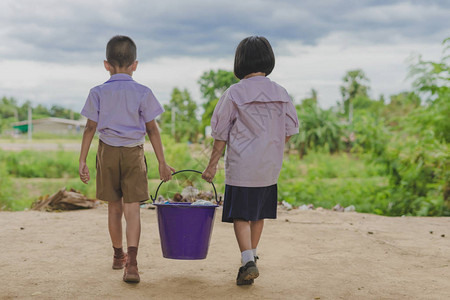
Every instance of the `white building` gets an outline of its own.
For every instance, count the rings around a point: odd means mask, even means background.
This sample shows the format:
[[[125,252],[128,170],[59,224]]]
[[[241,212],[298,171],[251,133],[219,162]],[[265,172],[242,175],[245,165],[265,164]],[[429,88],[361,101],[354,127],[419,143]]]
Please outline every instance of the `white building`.
[[[49,117],[49,118],[38,119],[32,120],[32,133],[41,132],[56,134],[82,134],[84,130],[86,122],[86,119],[77,120],[73,120],[60,118]],[[18,131],[24,133],[28,132],[28,120],[12,123],[13,128]]]

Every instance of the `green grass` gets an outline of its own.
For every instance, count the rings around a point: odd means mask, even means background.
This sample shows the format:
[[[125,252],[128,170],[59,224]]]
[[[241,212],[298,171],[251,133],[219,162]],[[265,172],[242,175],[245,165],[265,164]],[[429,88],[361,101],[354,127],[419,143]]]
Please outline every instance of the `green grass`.
[[[90,198],[94,199],[96,190],[95,184],[95,180],[91,180],[88,184],[84,184],[78,178],[65,178],[61,179],[47,178],[8,178],[9,188],[1,189],[9,194],[0,193],[0,210],[4,210],[19,211],[31,208],[32,203],[39,199],[39,197],[52,194],[64,187],[68,189],[72,188],[80,192]],[[175,177],[174,180],[170,182],[162,184],[160,189],[157,195],[162,195],[167,198],[172,196],[176,192],[181,192],[185,185],[182,179],[178,181]],[[149,181],[149,191],[150,195],[155,196],[156,190],[161,181],[153,179]],[[212,190],[210,184],[203,181],[201,186],[196,182],[196,187],[205,191]],[[223,185],[216,185],[217,189],[223,188]]]
[[[58,150],[59,151],[41,151],[25,150],[16,152],[12,151],[0,151],[0,210],[22,210],[30,207],[33,202],[41,196],[53,194],[63,187],[74,188],[91,198],[95,198],[95,173],[96,145],[91,148],[87,161],[91,174],[91,181],[86,185],[81,182],[78,176],[78,164],[79,152]],[[208,152],[204,153],[199,145],[174,144],[166,147],[165,152],[166,161],[177,170],[188,169],[203,171],[209,159]],[[175,175],[173,181],[162,184],[159,194],[169,198],[176,192],[181,192],[184,186],[190,182],[202,190],[212,190],[210,184],[202,180],[198,174],[189,172]],[[147,150],[146,155],[148,167],[149,191],[151,195],[155,195],[156,190],[161,181],[159,179],[158,164],[154,153]],[[223,168],[218,171],[216,178],[218,192],[223,191],[224,173]],[[165,143],[170,144],[170,139]]]
[[[317,179],[313,180],[307,179],[304,180],[300,179],[295,182],[279,183],[279,201],[284,200],[296,206],[304,204],[314,204],[315,207],[322,207],[330,209],[337,204],[344,206],[354,205],[359,213],[360,212],[383,214],[389,202],[385,196],[387,191],[387,180],[383,177],[375,177],[371,178],[353,178]]]
[[[376,164],[368,163],[364,160],[347,154],[331,155],[323,153],[310,153],[301,160],[295,155],[286,156],[283,165],[279,181],[279,200],[285,200],[294,205],[309,204],[330,208],[339,203],[344,206],[355,205],[358,212],[365,212],[383,214],[388,206],[387,179],[383,175],[384,170]],[[27,150],[18,152],[0,151],[0,208],[8,210],[22,210],[30,207],[31,203],[41,196],[54,193],[63,187],[74,188],[91,198],[95,198],[95,146],[90,152],[88,158],[88,165],[91,171],[91,181],[87,186],[78,179],[78,152],[61,150],[43,152]],[[205,151],[201,145],[171,144],[168,138],[165,145],[165,154],[167,162],[177,170],[186,169],[192,169],[203,171],[209,159],[209,151]],[[205,191],[212,190],[211,186],[200,178],[197,173],[181,173],[174,176],[174,181],[162,184],[159,194],[169,198],[176,192],[181,192],[184,186],[191,183],[200,189]],[[149,193],[154,196],[157,188],[160,183],[157,161],[153,152],[146,152],[148,165]],[[219,164],[219,169],[214,182],[219,194],[223,194],[225,177],[222,159]]]
[[[383,214],[384,208],[388,206],[388,201],[386,197],[386,191],[388,183],[387,178],[383,176],[384,169],[378,165],[371,163],[354,156],[344,153],[333,155],[322,153],[310,153],[301,160],[296,155],[291,155],[285,158],[279,180],[279,200],[287,201],[295,206],[299,206],[303,204],[314,204],[315,207],[322,207],[330,209],[337,204],[344,206],[354,205],[357,211],[372,213]]]
[[[75,152],[57,151],[42,151],[24,150],[17,152],[10,152],[0,151],[0,161],[4,161],[9,175],[16,177],[33,178],[74,178],[78,177],[78,161],[79,153]],[[91,170],[93,170],[95,163],[95,153],[91,152],[88,157],[88,164]]]
[[[12,201],[7,204],[5,209],[14,211],[28,209],[31,207],[32,203],[39,199],[39,197],[56,193],[59,190],[64,187],[68,189],[72,188],[78,190],[89,198],[95,198],[95,181],[91,182],[87,185],[83,184],[79,179],[69,178],[63,178],[59,179],[51,178],[11,178],[12,186],[14,190]]]

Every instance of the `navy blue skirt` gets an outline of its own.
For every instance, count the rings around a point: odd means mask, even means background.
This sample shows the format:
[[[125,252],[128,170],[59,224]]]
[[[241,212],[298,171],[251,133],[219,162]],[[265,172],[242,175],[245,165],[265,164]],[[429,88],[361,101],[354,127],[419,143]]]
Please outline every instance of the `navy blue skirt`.
[[[224,203],[223,206],[222,222],[227,222],[232,223],[234,219],[239,219],[249,221],[256,221],[262,219],[276,219],[277,215],[277,184],[265,187],[244,187],[225,185]]]

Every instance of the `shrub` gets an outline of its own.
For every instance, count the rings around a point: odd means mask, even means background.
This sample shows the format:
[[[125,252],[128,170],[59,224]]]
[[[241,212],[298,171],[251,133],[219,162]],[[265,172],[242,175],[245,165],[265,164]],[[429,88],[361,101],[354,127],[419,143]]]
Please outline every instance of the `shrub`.
[[[12,182],[6,170],[5,164],[2,162],[0,162],[0,210],[8,210],[12,209],[13,203],[13,191]]]

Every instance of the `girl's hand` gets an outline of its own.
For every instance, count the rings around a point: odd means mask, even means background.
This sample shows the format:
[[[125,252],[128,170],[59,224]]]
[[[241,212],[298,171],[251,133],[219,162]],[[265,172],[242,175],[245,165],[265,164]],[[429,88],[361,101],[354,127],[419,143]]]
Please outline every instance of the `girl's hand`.
[[[211,183],[213,180],[215,176],[217,170],[217,166],[209,166],[203,171],[202,176],[202,178],[208,182]]]
[[[87,184],[90,179],[90,175],[88,167],[86,163],[87,162],[80,162],[79,165],[79,174],[80,178],[83,183]]]
[[[160,179],[165,182],[170,181],[168,180],[172,179],[172,173],[175,172],[175,169],[170,166],[166,163],[164,163],[159,165],[159,169]]]

